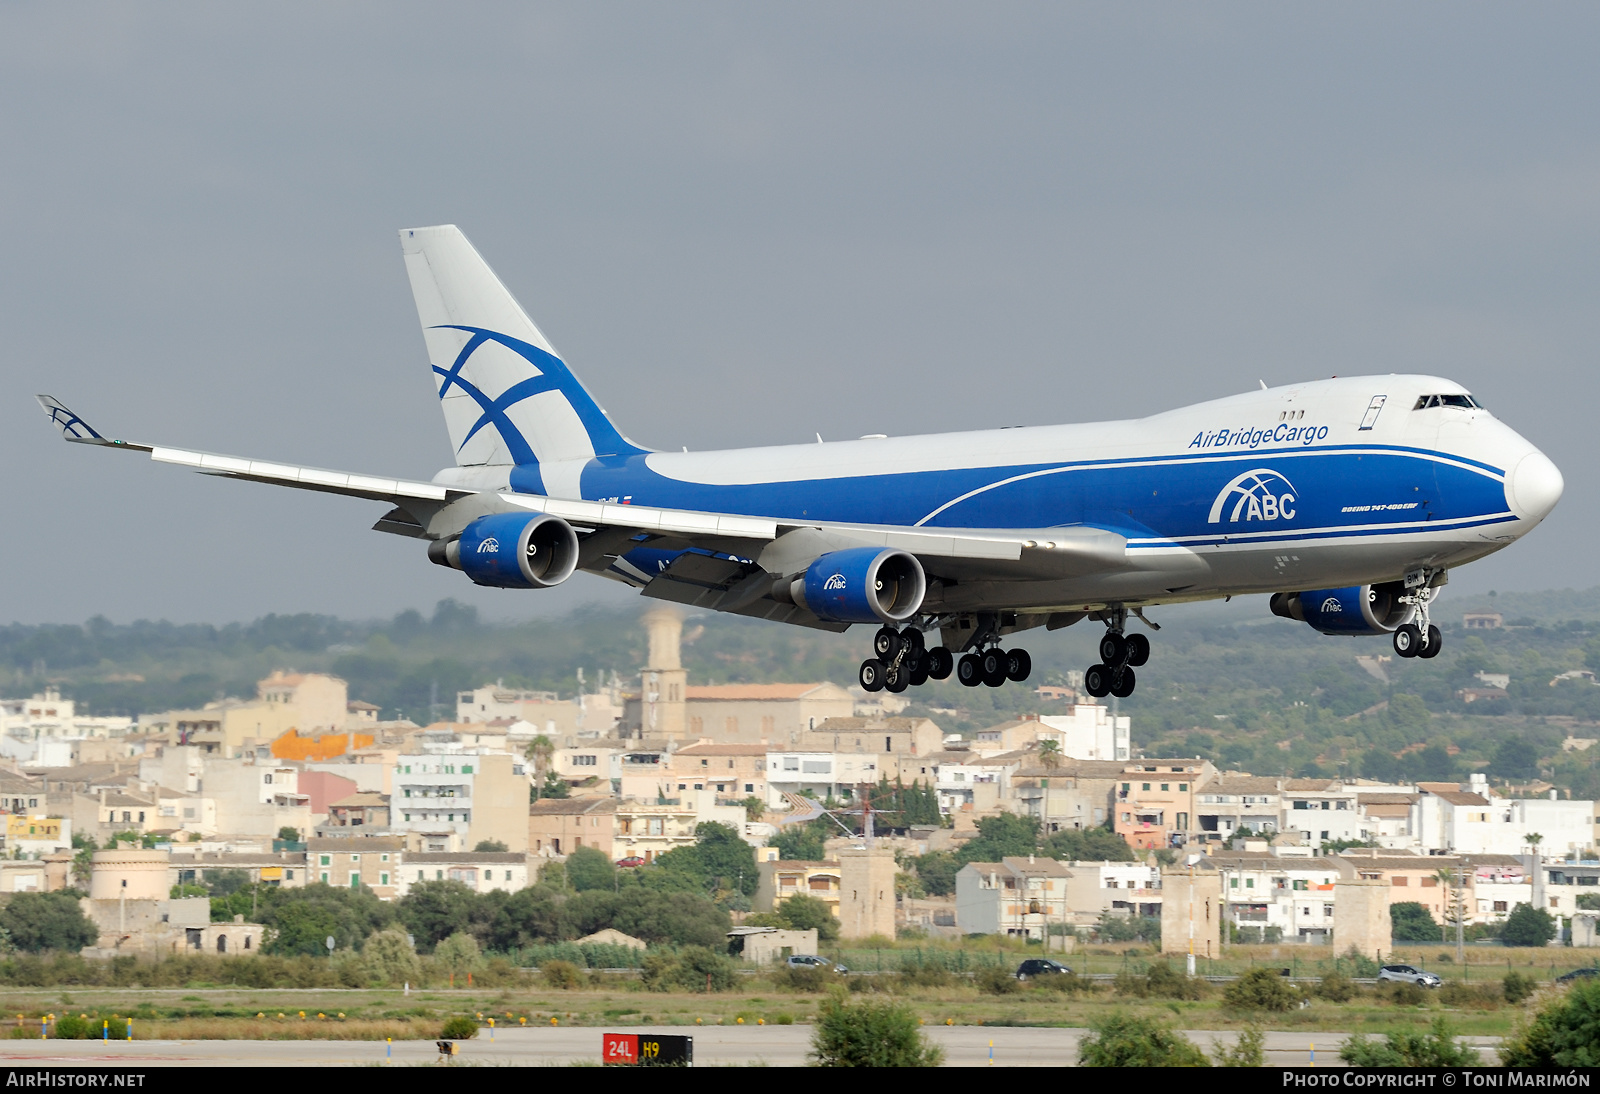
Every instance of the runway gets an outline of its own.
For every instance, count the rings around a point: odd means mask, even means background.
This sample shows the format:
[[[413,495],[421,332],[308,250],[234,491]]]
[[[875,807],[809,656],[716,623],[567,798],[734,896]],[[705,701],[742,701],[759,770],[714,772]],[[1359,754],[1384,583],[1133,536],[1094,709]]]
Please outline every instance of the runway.
[[[273,1041],[40,1041],[0,1041],[0,1066],[230,1067],[442,1066],[434,1041],[394,1042],[289,1040]],[[946,1050],[946,1066],[1075,1066],[1079,1042],[1087,1031],[1080,1028],[934,1026],[924,1032]],[[692,1035],[696,1066],[806,1066],[812,1030],[810,1026],[618,1027],[617,1032]],[[485,1032],[471,1041],[459,1042],[459,1053],[449,1066],[565,1066],[600,1063],[602,1026],[497,1030],[492,1041]],[[1275,1066],[1340,1066],[1336,1051],[1348,1034],[1268,1032],[1265,1063]],[[1219,1037],[1230,1044],[1235,1032],[1185,1031],[1187,1036],[1207,1052]],[[1464,1038],[1485,1052],[1485,1062],[1492,1063],[1495,1038]]]

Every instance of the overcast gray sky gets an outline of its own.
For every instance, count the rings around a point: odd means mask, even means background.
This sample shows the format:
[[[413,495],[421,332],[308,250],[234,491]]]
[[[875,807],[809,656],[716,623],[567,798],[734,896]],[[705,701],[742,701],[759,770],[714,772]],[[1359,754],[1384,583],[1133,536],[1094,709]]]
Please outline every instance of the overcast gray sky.
[[[1335,374],[1428,370],[1458,379],[1562,466],[1566,499],[1528,540],[1452,576],[1457,590],[1591,586],[1597,525],[1593,450],[1600,249],[1600,9],[1585,4],[758,5],[70,4],[0,6],[0,314],[5,328],[0,448],[6,475],[0,621],[233,620],[296,610],[378,617],[454,595],[497,617],[523,616],[607,594],[607,583],[581,576],[554,594],[485,591],[425,561],[421,543],[367,531],[381,505],[210,478],[58,441],[30,397],[53,392],[106,433],[230,453],[423,478],[451,461],[397,244],[398,227],[454,221],[463,228],[626,432],[645,445],[692,448],[1136,416],[1255,387]]]

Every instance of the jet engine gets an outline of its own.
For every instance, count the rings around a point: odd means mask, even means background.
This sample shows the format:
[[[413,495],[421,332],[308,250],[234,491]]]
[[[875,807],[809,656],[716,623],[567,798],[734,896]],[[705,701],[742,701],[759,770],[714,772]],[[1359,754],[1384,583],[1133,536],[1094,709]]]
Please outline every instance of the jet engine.
[[[918,612],[926,592],[926,579],[918,559],[906,552],[890,548],[864,547],[834,551],[821,556],[789,584],[788,596],[826,622],[900,624]]]
[[[1270,607],[1275,615],[1304,622],[1327,635],[1366,635],[1391,634],[1412,617],[1415,607],[1400,600],[1404,592],[1404,584],[1397,581],[1374,585],[1296,592],[1281,592],[1271,596]]]
[[[573,574],[580,553],[577,535],[567,522],[554,516],[507,513],[477,518],[454,540],[432,542],[427,550],[430,562],[462,570],[478,585],[508,588],[544,588],[558,585]]]

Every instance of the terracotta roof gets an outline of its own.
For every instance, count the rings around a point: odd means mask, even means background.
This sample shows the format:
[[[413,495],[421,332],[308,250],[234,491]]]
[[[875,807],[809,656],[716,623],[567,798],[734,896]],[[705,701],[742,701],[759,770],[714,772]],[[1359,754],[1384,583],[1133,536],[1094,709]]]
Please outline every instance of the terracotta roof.
[[[1419,790],[1430,793],[1461,792],[1461,784],[1454,782],[1418,782],[1416,785]]]
[[[1269,777],[1220,775],[1204,786],[1203,794],[1252,794],[1279,793],[1279,779]]]
[[[557,799],[543,798],[529,804],[529,816],[564,815],[592,815],[614,813],[618,803],[614,798],[598,798]]]
[[[826,683],[811,683],[807,684],[738,684],[707,686],[690,686],[685,688],[685,700],[750,701],[794,700],[805,697],[818,690],[834,686]]]
[[[314,853],[354,853],[399,852],[404,850],[404,840],[398,837],[355,836],[351,837],[314,837],[307,841],[307,851]]]
[[[835,862],[799,860],[767,860],[762,862],[758,862],[758,866],[765,866],[781,870],[820,869],[836,871],[840,869],[840,864]]]
[[[1409,805],[1415,802],[1419,796],[1415,794],[1394,793],[1357,794],[1358,806],[1381,805]]]
[[[355,808],[385,806],[389,804],[389,799],[388,795],[372,792],[359,792],[338,801],[330,803],[329,808]]]
[[[707,741],[704,741],[678,749],[675,755],[699,756],[722,755],[720,756],[764,756],[769,750],[769,746],[764,744],[723,744]]]
[[[1363,803],[1362,807],[1370,817],[1386,817],[1401,818],[1409,815],[1410,806],[1406,804],[1367,804]]]
[[[931,723],[931,719],[919,717],[829,717],[809,732],[846,732],[872,730],[883,730],[891,732],[902,732],[912,730],[926,723]]]
[[[1491,804],[1488,800],[1476,793],[1457,792],[1433,792],[1434,796],[1455,806],[1487,806]]]

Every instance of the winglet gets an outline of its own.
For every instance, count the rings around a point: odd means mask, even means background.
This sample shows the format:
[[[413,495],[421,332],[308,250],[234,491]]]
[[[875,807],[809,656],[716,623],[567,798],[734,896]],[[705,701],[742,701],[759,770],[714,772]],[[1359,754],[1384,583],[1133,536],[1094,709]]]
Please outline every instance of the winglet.
[[[36,395],[36,399],[66,440],[70,442],[148,450],[148,446],[134,445],[128,442],[106,438],[56,398],[46,395]]]

